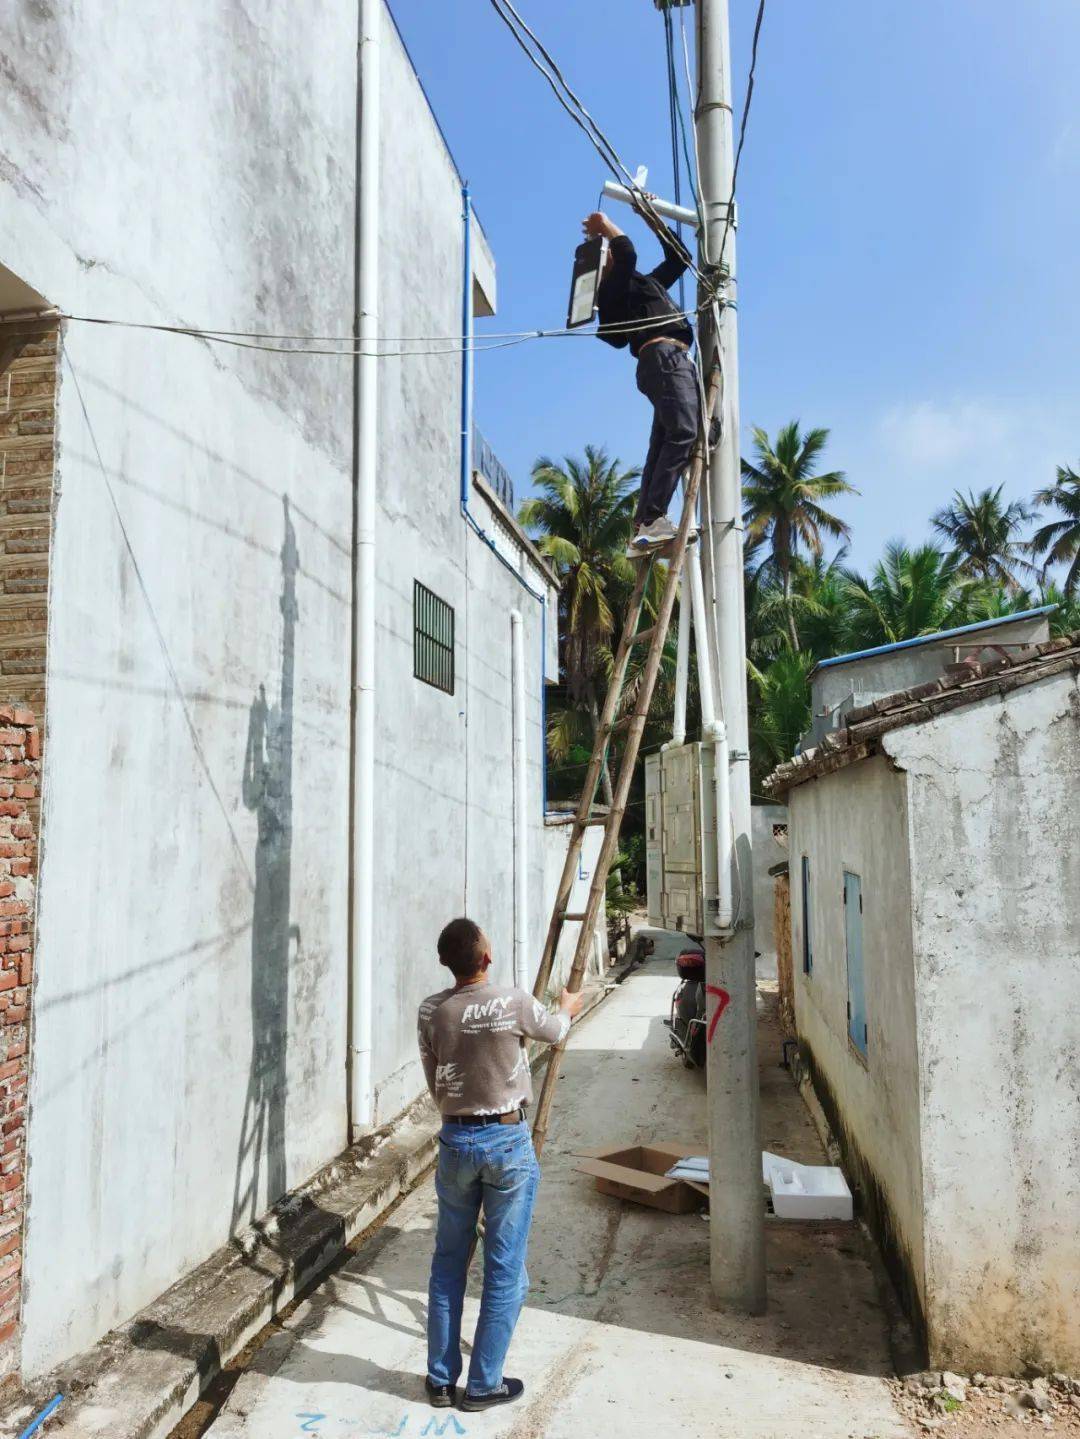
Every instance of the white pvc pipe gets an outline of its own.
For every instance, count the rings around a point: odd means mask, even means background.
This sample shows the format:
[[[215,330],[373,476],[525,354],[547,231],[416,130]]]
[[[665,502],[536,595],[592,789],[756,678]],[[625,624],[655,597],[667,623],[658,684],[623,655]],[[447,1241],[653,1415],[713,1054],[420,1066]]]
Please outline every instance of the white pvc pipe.
[[[680,605],[677,650],[672,746],[680,746],[685,742],[686,728],[686,715],[692,604],[687,574],[685,570],[680,590]]]
[[[715,694],[710,651],[708,643],[705,616],[704,595],[698,545],[689,548],[686,557],[686,571],[689,576],[693,617],[693,630],[703,728],[707,729],[716,723]]]
[[[530,989],[528,958],[528,834],[525,665],[523,619],[520,611],[514,609],[511,613],[513,752],[514,869],[514,913],[513,968],[515,987]]]
[[[717,832],[717,895],[718,899],[717,922],[718,928],[726,930],[731,928],[733,918],[731,788],[729,741],[725,723],[721,719],[714,727],[714,779]]]
[[[704,595],[698,546],[694,546],[687,553],[687,569],[690,580],[695,648],[701,702],[703,738],[713,744],[715,809],[716,824],[717,924],[720,929],[730,929],[733,915],[730,755],[726,723],[718,714],[723,712],[722,697],[718,696],[713,674],[705,621]]]
[[[659,215],[696,228],[700,225],[697,211],[657,198],[651,198],[650,203],[653,210]],[[606,197],[634,205],[639,197],[627,187],[610,180],[603,184],[603,193]]]
[[[354,559],[351,904],[349,992],[349,1118],[353,1135],[373,1124],[372,1048],[373,1022],[375,684],[375,548],[377,448],[378,362],[375,356],[378,327],[379,277],[378,220],[379,214],[380,78],[379,43],[383,0],[360,0],[358,166],[358,269],[356,331],[360,342],[355,371],[356,445],[356,479]]]

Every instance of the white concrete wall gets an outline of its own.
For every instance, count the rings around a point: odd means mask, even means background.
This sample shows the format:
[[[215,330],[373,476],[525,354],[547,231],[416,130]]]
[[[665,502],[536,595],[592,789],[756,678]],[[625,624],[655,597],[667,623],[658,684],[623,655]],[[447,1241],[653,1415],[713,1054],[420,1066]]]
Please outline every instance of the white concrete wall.
[[[510,610],[523,614],[528,704],[529,900],[532,947],[538,959],[546,927],[542,798],[541,606],[462,518],[459,499],[462,356],[453,353],[382,366],[379,441],[381,474],[377,528],[378,609],[376,822],[384,861],[376,879],[376,924],[386,975],[376,974],[374,1070],[377,1121],[391,1117],[425,1088],[415,1038],[416,1010],[422,998],[446,983],[434,949],[439,931],[450,918],[468,912],[493,938],[496,974],[512,979],[514,843]],[[388,25],[384,32],[382,84],[409,122],[384,125],[382,143],[382,329],[389,335],[453,334],[460,331],[463,252],[461,184],[396,32]],[[457,645],[455,694],[445,694],[413,678],[413,583],[416,578],[454,607]],[[513,549],[488,502],[474,487],[470,504],[476,518],[535,591],[547,588],[540,569]],[[547,609],[555,625],[554,590]]]
[[[793,961],[796,1017],[800,1043],[811,1052],[818,1089],[845,1149],[846,1161],[891,1255],[906,1271],[920,1300],[923,1269],[922,1195],[908,831],[904,777],[877,758],[791,790],[788,797]],[[847,970],[843,873],[846,869],[861,876],[863,903],[863,941],[868,1043],[865,1061],[848,1039]],[[803,973],[803,912],[800,862],[805,853],[811,860],[812,975]]]
[[[332,359],[258,354],[178,337],[76,324],[65,327],[58,410],[58,495],[51,571],[47,735],[30,1127],[23,1365],[29,1374],[78,1349],[139,1307],[340,1148],[345,1138],[344,1048],[349,687],[351,366]],[[142,321],[347,334],[352,310],[356,7],[352,0],[223,7],[205,0],[109,8],[73,0],[42,6],[20,0],[0,11],[4,161],[0,171],[0,261],[64,311]]]
[[[66,328],[58,411],[58,495],[51,579],[43,843],[34,1016],[23,1369],[31,1375],[88,1344],[139,1308],[345,1145],[347,1001],[353,374],[348,359],[252,353],[192,339],[73,324]],[[20,1],[0,13],[0,51],[16,80],[0,90],[5,157],[0,170],[0,262],[65,312],[136,320],[329,335],[350,333],[353,311],[357,6],[354,0],[169,6],[156,0],[103,13],[85,0]],[[535,935],[543,934],[544,839],[541,810],[540,607],[463,523],[458,509],[459,357],[387,361],[381,366],[378,600],[377,932],[381,941],[374,1063],[379,1118],[391,1116],[423,1088],[415,1053],[415,1004],[443,980],[433,950],[439,926],[467,907],[490,929],[508,975],[512,918],[510,607],[522,610],[529,658],[530,897]],[[461,207],[457,176],[390,21],[383,43],[382,333],[456,334],[461,321]],[[459,689],[447,697],[412,678],[412,583],[415,576],[456,606]]]
[[[1075,675],[1062,675],[886,736],[888,752],[909,774],[926,1237],[926,1287],[932,1363],[993,1371],[1018,1369],[1025,1363],[1076,1373],[1080,1368],[1080,1070],[1076,1054],[1080,1026],[1080,805],[1080,689]]]
[[[779,844],[774,836],[774,827],[788,823],[786,806],[771,804],[754,804],[751,809],[753,868],[754,926],[754,946],[758,953],[757,970],[760,976],[776,977],[776,949],[774,903],[775,881],[769,873],[770,867],[789,858],[786,844]]]
[[[530,978],[534,977],[542,951],[550,915],[554,906],[567,849],[570,826],[563,823],[548,823],[544,836],[545,873],[544,880],[543,927]],[[581,848],[577,870],[568,905],[568,913],[579,913],[585,911],[591,882],[595,871],[603,836],[602,827],[596,826],[587,829]],[[582,925],[580,921],[567,921],[562,928],[549,983],[549,995],[555,997],[567,983]],[[597,979],[605,970],[608,960],[606,905],[602,903],[593,936],[587,979]]]

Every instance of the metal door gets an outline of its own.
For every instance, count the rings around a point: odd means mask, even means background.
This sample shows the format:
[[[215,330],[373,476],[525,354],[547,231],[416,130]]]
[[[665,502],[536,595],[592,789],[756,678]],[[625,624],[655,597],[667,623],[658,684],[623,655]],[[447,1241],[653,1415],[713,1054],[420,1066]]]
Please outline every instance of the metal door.
[[[866,1010],[864,972],[861,879],[859,875],[843,871],[848,994],[847,1008],[849,1036],[860,1053],[866,1056],[868,1049],[868,1031]]]

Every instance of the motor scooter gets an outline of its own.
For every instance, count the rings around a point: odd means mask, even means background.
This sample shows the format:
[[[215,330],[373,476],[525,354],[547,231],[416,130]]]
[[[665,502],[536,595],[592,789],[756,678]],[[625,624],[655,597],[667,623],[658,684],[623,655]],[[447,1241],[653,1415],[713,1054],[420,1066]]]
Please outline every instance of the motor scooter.
[[[672,1048],[682,1056],[684,1065],[688,1068],[703,1067],[706,1059],[706,1011],[705,956],[702,950],[687,947],[677,955],[675,963],[680,982],[672,998],[670,1018],[666,1022],[669,1028]]]

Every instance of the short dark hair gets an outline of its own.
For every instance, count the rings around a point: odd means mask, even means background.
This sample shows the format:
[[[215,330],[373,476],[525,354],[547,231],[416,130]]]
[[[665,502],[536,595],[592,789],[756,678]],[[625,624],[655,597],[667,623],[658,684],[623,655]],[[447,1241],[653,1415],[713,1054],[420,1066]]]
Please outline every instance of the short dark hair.
[[[467,978],[479,972],[484,951],[482,930],[473,920],[461,916],[449,922],[440,933],[437,944],[439,960],[458,978]]]

